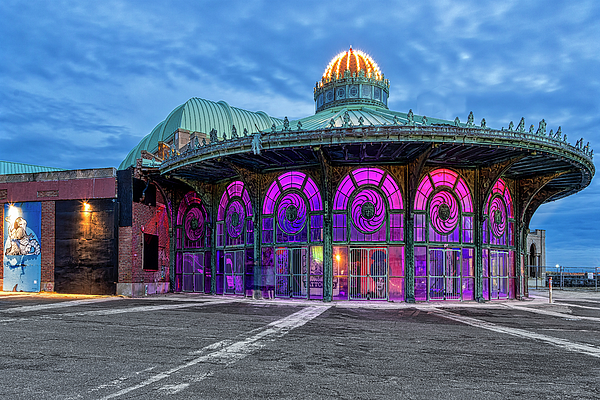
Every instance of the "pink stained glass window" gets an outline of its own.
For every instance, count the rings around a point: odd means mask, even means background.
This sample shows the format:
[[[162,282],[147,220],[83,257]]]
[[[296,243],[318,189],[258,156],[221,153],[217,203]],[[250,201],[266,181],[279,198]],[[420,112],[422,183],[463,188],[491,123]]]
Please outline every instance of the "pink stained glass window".
[[[342,181],[339,186],[334,198],[334,210],[346,210],[347,204],[348,204],[348,200],[351,195],[356,188],[349,174]]]
[[[402,197],[399,189],[395,181],[388,175],[383,182],[381,188],[385,193],[388,200],[390,210],[399,210],[403,209]]]
[[[267,191],[263,205],[263,214],[267,215],[269,214],[273,214],[276,199],[279,197],[280,191],[276,181],[274,181],[271,185]]]
[[[309,177],[308,177],[305,184],[304,189],[304,193],[308,199],[310,208],[312,212],[318,211],[322,211],[322,201],[320,193],[314,181]]]
[[[462,178],[459,178],[455,189],[457,193],[460,198],[463,212],[473,212],[472,201],[471,197],[470,192],[465,182]]]
[[[199,196],[194,192],[188,192],[181,201],[178,209],[177,222],[178,225],[182,225],[185,214],[187,210],[190,205],[195,204],[201,205],[202,202]]]
[[[235,181],[228,185],[227,190],[229,197],[241,196],[239,197],[241,197],[244,186],[243,182],[239,181]]]
[[[425,176],[421,181],[417,190],[415,198],[415,202],[414,209],[417,210],[425,210],[427,202],[429,196],[433,190],[431,183],[428,176]]]
[[[301,189],[303,183],[306,177],[305,173],[295,171],[291,171],[283,174],[278,178],[284,191],[291,188]]]
[[[376,168],[359,168],[359,169],[352,171],[352,173],[356,181],[358,186],[366,184],[370,184],[378,187],[384,175],[384,171]]]
[[[446,169],[438,169],[429,174],[436,188],[441,185],[448,186],[453,188],[456,181],[458,175],[453,171]]]

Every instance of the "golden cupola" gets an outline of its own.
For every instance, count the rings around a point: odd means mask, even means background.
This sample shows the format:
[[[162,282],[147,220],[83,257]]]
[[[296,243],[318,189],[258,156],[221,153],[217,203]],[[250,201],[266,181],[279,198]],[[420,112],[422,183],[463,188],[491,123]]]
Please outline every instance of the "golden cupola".
[[[389,94],[389,81],[385,79],[378,65],[368,54],[351,48],[335,56],[328,65],[320,81],[315,84],[314,97],[317,112],[334,107],[352,105],[368,105],[387,108],[387,101]]]

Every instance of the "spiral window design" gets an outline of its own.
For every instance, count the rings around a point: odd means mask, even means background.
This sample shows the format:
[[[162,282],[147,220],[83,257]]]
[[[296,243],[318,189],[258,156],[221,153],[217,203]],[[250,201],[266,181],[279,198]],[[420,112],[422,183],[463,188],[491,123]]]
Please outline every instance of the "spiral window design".
[[[506,230],[507,222],[506,213],[506,209],[502,200],[500,197],[496,196],[491,201],[489,213],[491,230],[494,235],[499,238],[503,236]]]
[[[204,224],[205,220],[204,215],[202,211],[199,207],[191,207],[186,214],[184,220],[184,230],[187,238],[192,241],[196,241],[202,238],[204,234]]]
[[[300,232],[303,228],[307,219],[307,209],[306,204],[300,194],[293,192],[289,192],[283,196],[279,204],[277,212],[277,220],[280,227],[287,235],[294,235]]]
[[[239,200],[235,200],[230,203],[227,211],[225,220],[226,222],[227,232],[231,238],[235,238],[239,237],[243,232],[245,216],[245,212],[242,204]]]
[[[358,230],[363,233],[370,234],[380,229],[385,219],[385,205],[382,197],[375,189],[364,189],[356,195],[351,205],[351,214],[352,220]]]
[[[459,209],[457,201],[451,193],[447,191],[441,191],[435,194],[431,200],[429,211],[430,219],[433,227],[438,233],[446,235],[454,231],[459,221]]]

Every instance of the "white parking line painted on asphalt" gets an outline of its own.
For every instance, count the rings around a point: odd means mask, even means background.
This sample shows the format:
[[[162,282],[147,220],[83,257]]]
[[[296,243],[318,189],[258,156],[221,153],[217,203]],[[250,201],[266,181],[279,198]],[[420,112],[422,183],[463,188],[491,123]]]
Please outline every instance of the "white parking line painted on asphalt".
[[[598,317],[581,316],[553,311],[545,309],[541,309],[525,307],[508,304],[504,304],[509,308],[517,310],[524,311],[546,315],[561,318],[572,320],[586,320],[600,322],[600,318]],[[561,303],[560,306],[568,306],[567,304]]]
[[[436,309],[431,312],[445,318],[466,324],[472,326],[496,332],[524,338],[542,341],[555,346],[571,351],[581,353],[600,358],[600,348],[592,345],[578,343],[563,339],[549,336],[517,328],[512,328],[499,325],[470,317],[458,315],[442,309]]]
[[[207,362],[212,366],[226,366],[242,359],[266,345],[266,340],[275,337],[280,337],[286,334],[290,331],[303,325],[317,317],[327,310],[331,306],[313,306],[301,310],[295,313],[269,324],[261,331],[240,341],[223,346],[223,342],[207,346],[199,351],[202,353],[215,349],[217,350],[201,356],[194,359],[169,370],[155,375],[136,385],[126,388],[102,398],[104,400],[116,398],[158,382],[169,377],[174,374],[194,365]],[[200,378],[193,379],[199,381],[209,376],[213,373],[209,371]],[[175,387],[180,388],[180,385],[167,385],[165,390],[171,390]]]
[[[53,314],[29,317],[23,317],[9,318],[0,320],[0,323],[21,322],[30,320],[51,319],[60,319],[65,317],[82,316],[102,316],[118,314],[142,312],[146,312],[177,309],[203,306],[229,303],[236,302],[232,300],[213,300],[209,301],[199,301],[194,303],[190,302],[183,304],[152,305],[148,306],[141,306],[125,308],[106,309],[85,311]]]
[[[119,297],[111,297],[109,298],[99,298],[80,300],[65,301],[61,302],[46,304],[27,306],[14,307],[0,310],[0,312],[9,313],[23,312],[36,311],[66,307],[84,305],[103,302],[117,300],[123,300]]]

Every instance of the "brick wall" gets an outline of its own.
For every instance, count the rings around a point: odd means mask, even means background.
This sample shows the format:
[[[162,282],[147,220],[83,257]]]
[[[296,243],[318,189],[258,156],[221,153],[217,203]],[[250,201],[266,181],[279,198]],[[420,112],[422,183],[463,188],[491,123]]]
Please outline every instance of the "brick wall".
[[[41,204],[41,244],[41,291],[54,291],[54,276],[55,250],[55,201],[43,201]]]
[[[132,259],[133,255],[132,246],[132,227],[119,227],[118,262],[118,283],[132,283]]]

